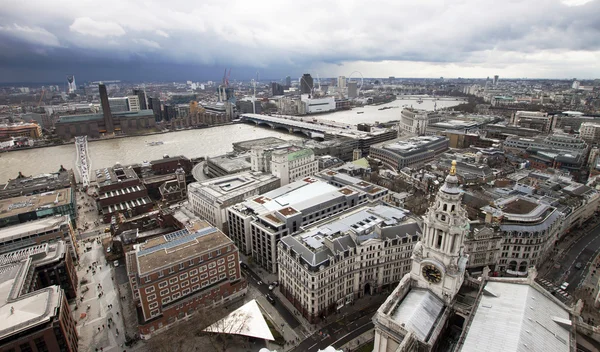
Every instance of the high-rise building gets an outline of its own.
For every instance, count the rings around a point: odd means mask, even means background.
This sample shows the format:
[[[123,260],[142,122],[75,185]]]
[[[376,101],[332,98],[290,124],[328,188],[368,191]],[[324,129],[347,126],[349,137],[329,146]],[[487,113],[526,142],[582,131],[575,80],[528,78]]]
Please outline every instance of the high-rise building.
[[[176,110],[174,106],[170,104],[164,104],[163,107],[163,116],[165,121],[169,121],[176,118]]]
[[[69,94],[74,94],[77,88],[75,81],[74,75],[70,75],[68,76],[67,77],[67,85],[68,83],[67,89],[67,93]]]
[[[274,96],[284,95],[284,87],[279,84],[275,82],[271,82],[272,94]]]
[[[148,107],[146,94],[144,90],[142,89],[134,89],[132,93],[138,97],[139,101],[140,110],[152,109],[150,108],[152,107]]]
[[[494,75],[493,84],[495,86],[497,85],[499,77],[498,75]]]
[[[349,81],[351,82],[348,82],[348,98],[350,99],[357,98],[358,96],[358,82],[353,81]]]
[[[338,79],[337,84],[339,89],[345,89],[346,87],[346,77],[344,76],[339,76]]]
[[[101,83],[99,85],[99,91],[104,122],[105,128],[107,133],[114,133],[114,127],[112,114],[110,108],[109,100],[105,84]]]
[[[149,97],[148,100],[149,105],[148,108],[153,110],[156,122],[161,121],[162,121],[161,106],[161,102],[159,98],[158,97],[152,98]]]
[[[304,94],[310,94],[312,93],[313,85],[313,79],[311,75],[307,73],[300,78],[301,93]]]
[[[291,78],[290,76],[286,76],[285,83],[286,81],[286,85],[288,88],[291,87]]]

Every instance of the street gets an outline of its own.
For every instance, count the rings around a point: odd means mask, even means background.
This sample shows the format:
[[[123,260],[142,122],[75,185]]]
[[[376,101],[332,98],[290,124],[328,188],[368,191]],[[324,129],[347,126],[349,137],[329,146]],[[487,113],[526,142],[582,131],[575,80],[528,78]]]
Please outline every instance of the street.
[[[569,286],[566,291],[572,294],[581,283],[585,277],[591,263],[598,254],[600,250],[600,225],[596,222],[590,224],[571,235],[573,236],[581,235],[581,237],[570,238],[571,242],[568,243],[566,248],[562,248],[563,252],[552,258],[548,263],[553,265],[549,269],[543,276],[544,279],[553,283],[558,287],[564,282],[568,282]],[[581,263],[581,269],[575,267],[577,263]],[[560,264],[560,267],[556,268],[555,264]],[[568,242],[568,238],[562,242]]]
[[[246,273],[246,277],[249,284],[254,286],[264,295],[270,293],[268,287],[269,283],[263,282],[260,277],[249,268],[242,268],[242,271]],[[275,298],[277,302],[274,306],[277,311],[281,317],[285,320],[286,324],[292,329],[294,329],[301,325],[300,323],[288,309],[276,298]],[[259,286],[258,282],[262,282]],[[276,296],[272,294],[273,298]]]
[[[372,296],[372,304],[368,307],[356,312],[346,314],[340,319],[326,326],[307,338],[291,351],[298,352],[315,352],[320,349],[324,349],[329,345],[339,348],[353,339],[369,330],[373,329],[372,317],[379,307],[386,299],[387,295]]]

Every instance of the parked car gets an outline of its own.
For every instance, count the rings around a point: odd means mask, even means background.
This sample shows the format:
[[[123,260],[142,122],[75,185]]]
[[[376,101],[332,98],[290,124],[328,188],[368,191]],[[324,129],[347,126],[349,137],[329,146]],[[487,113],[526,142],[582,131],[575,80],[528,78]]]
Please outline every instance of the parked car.
[[[271,286],[270,284],[268,288],[271,292],[275,287],[277,286],[274,286],[272,283]]]
[[[119,262],[120,261],[116,260],[113,262],[114,267],[118,267],[119,266]]]
[[[110,253],[111,252],[111,248],[109,246],[106,250],[107,253]]]
[[[583,263],[579,262],[575,264],[575,268],[577,269],[581,269],[582,268],[582,264]]]
[[[270,284],[273,285],[275,287],[277,287],[279,285],[278,281],[274,281]]]
[[[266,297],[269,302],[274,305],[276,304],[276,301],[274,297],[273,297],[269,294],[267,294]]]
[[[240,261],[240,266],[245,269],[248,269],[248,265],[247,264]]]

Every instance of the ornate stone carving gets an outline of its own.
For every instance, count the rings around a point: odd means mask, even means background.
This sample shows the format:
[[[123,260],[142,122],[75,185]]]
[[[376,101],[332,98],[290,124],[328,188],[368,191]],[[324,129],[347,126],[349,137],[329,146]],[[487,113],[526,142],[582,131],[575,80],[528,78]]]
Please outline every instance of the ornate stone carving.
[[[423,256],[423,246],[420,240],[415,245],[412,255],[412,259],[418,262],[419,262],[422,260]]]

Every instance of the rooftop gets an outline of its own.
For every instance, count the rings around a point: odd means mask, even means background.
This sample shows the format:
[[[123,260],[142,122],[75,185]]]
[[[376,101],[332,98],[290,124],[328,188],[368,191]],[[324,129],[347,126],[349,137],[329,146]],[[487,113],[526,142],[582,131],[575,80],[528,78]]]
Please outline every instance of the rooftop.
[[[43,190],[62,188],[70,187],[71,183],[72,171],[63,171],[49,174],[41,174],[33,176],[9,180],[6,184],[0,186],[0,197],[17,195],[16,194],[20,195],[31,193],[36,193]]]
[[[38,194],[29,196],[23,196],[0,200],[0,218],[3,218],[37,210],[47,209],[69,204],[72,201],[71,188],[65,188],[57,190]]]
[[[126,166],[121,166],[120,164],[116,164],[115,166],[108,168],[99,169],[95,170],[96,181],[100,187],[116,183],[122,182],[127,180],[138,179],[138,177],[134,170],[130,167]]]
[[[444,302],[429,290],[417,289],[412,288],[391,313],[391,319],[400,324],[406,329],[413,332],[420,341],[425,341],[434,326],[440,315],[444,310]],[[483,349],[478,351],[485,351]]]
[[[193,192],[201,193],[216,200],[225,200],[239,196],[244,194],[250,190],[255,189],[279,180],[277,177],[270,174],[250,171],[240,173],[211,179],[201,183],[198,182],[189,184],[188,191]]]
[[[197,257],[203,252],[221,247],[232,243],[232,241],[219,230],[213,227],[205,221],[195,222],[193,227],[187,228],[161,236],[153,238],[138,246],[137,250],[135,254],[137,261],[138,275],[151,272],[165,266],[174,264]]]
[[[64,252],[64,242],[58,242],[51,245],[45,244],[27,248],[0,256],[0,340],[38,325],[44,324],[51,320],[62,303],[62,289],[58,286],[51,286],[32,292],[21,294],[22,292],[29,266],[41,261],[53,260],[56,256]]]
[[[241,171],[251,169],[250,156],[248,153],[239,154],[235,153],[236,154],[231,153],[229,154],[209,158],[210,163],[217,165],[228,173],[235,173]]]
[[[344,251],[372,238],[391,239],[417,235],[421,230],[415,219],[408,217],[405,210],[385,205],[366,205],[351,210],[334,217],[329,218],[296,235],[283,237],[281,241],[302,257],[304,261],[312,266],[321,265],[337,252]]]
[[[538,351],[553,352],[570,351],[570,330],[564,326],[570,326],[570,314],[565,308],[529,284],[494,281],[488,281],[473,317],[462,348],[461,352],[482,351],[492,352],[529,351]]]
[[[70,220],[68,215],[61,216],[47,217],[39,220],[31,221],[20,224],[7,227],[0,229],[0,242],[4,242],[38,233],[60,228],[61,226],[69,224]]]
[[[416,137],[412,137],[407,140],[399,140],[384,142],[376,145],[376,147],[381,148],[392,151],[398,154],[410,154],[427,149],[434,144],[449,140],[445,137],[441,136],[420,136]]]

